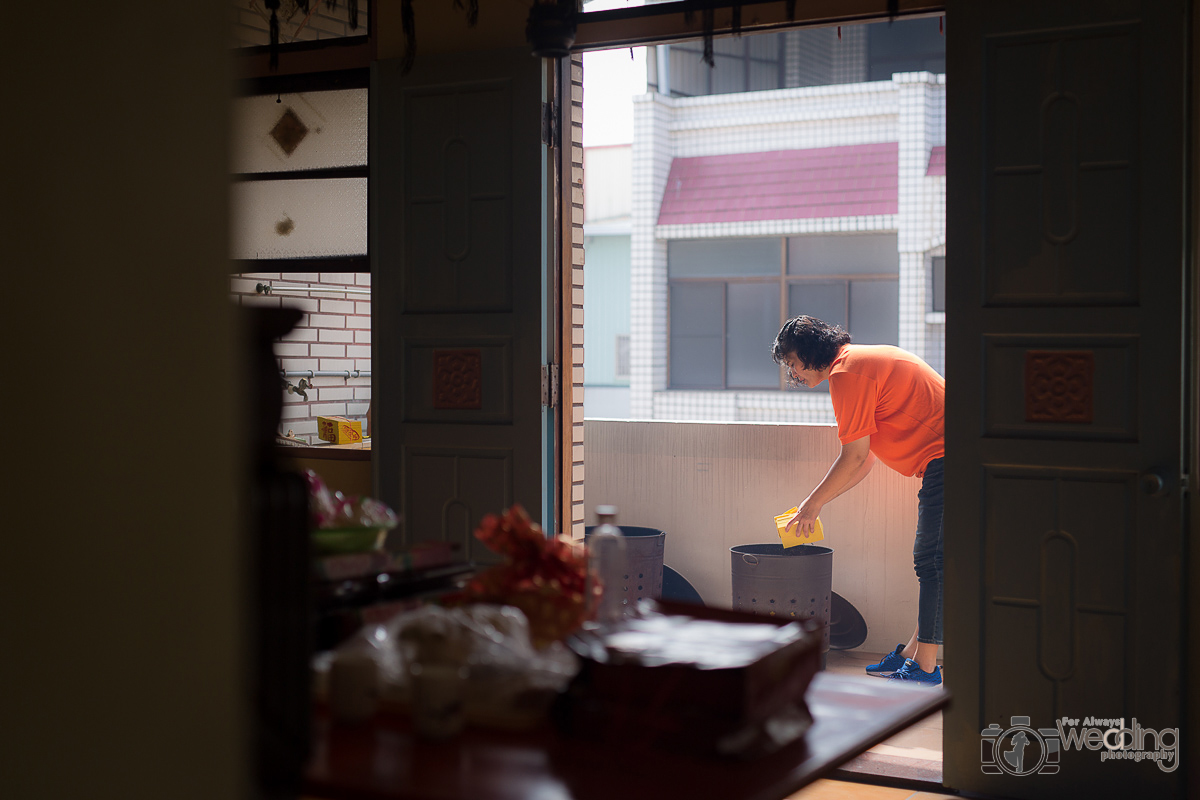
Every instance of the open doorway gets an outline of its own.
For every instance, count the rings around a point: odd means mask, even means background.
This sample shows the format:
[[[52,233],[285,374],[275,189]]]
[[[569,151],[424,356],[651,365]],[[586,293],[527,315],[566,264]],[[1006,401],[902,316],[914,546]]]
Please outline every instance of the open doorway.
[[[729,547],[774,539],[769,520],[819,481],[837,449],[828,390],[790,390],[770,356],[770,343],[783,321],[802,312],[839,324],[860,343],[894,344],[918,355],[944,375],[945,181],[945,57],[939,17],[889,23],[804,29],[716,39],[710,68],[699,41],[588,53],[584,57],[585,254],[584,395],[587,521],[595,504],[616,503],[625,523],[667,530],[666,561],[711,605],[730,606]],[[917,591],[910,560],[919,481],[878,469],[849,497],[827,508],[826,535],[837,552],[832,590],[863,614],[869,633],[857,647],[830,653],[829,669],[860,673],[911,631]],[[848,767],[857,771],[941,782],[941,715],[885,744]]]

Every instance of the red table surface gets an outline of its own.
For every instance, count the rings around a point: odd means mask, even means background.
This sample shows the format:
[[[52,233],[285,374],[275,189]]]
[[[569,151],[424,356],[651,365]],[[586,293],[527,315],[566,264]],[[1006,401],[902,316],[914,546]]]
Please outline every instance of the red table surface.
[[[306,773],[304,795],[331,800],[401,799],[417,800],[657,800],[677,796],[719,797],[731,800],[780,800],[947,704],[950,696],[941,689],[903,685],[881,679],[819,673],[805,696],[815,723],[800,740],[769,756],[743,761],[700,758],[620,743],[597,743],[564,738],[548,727],[524,733],[471,729],[446,742],[426,742],[411,735],[405,719],[385,717],[370,725],[338,726],[321,717],[316,720],[313,755]]]

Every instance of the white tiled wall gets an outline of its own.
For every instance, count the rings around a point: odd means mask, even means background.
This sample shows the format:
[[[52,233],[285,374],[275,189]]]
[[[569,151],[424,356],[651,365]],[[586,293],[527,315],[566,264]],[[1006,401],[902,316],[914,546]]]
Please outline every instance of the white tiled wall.
[[[369,372],[371,368],[371,304],[368,295],[354,293],[278,291],[269,295],[259,295],[254,288],[257,284],[318,286],[332,290],[343,288],[370,289],[370,273],[250,273],[231,276],[231,294],[234,302],[243,305],[297,308],[305,312],[296,328],[276,342],[274,350],[278,368],[285,370],[356,370]],[[367,429],[366,414],[371,398],[371,378],[315,377],[307,380],[314,387],[307,390],[307,399],[280,386],[284,401],[279,432],[317,443],[317,417],[325,414],[361,420],[365,434]],[[301,378],[286,378],[294,386],[298,386]]]
[[[634,129],[632,149],[631,290],[630,412],[632,417],[640,419],[653,418],[653,393],[666,388],[667,374],[666,347],[667,323],[666,241],[655,237],[655,223],[673,155],[671,137],[668,128],[675,101],[654,92],[634,99]]]

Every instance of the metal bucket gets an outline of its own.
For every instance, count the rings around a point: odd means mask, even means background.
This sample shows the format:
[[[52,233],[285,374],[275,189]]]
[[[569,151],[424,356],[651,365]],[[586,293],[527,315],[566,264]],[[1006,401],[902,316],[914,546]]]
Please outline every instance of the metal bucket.
[[[821,661],[823,667],[829,648],[829,630],[832,589],[833,549],[816,545],[803,545],[785,548],[780,544],[751,544],[731,547],[733,609],[770,616],[816,620],[824,626]]]
[[[627,568],[621,588],[625,605],[633,605],[642,598],[660,599],[662,591],[665,539],[666,532],[647,527],[617,525],[626,541],[626,554]],[[585,542],[590,536],[597,526],[586,526],[585,531]]]

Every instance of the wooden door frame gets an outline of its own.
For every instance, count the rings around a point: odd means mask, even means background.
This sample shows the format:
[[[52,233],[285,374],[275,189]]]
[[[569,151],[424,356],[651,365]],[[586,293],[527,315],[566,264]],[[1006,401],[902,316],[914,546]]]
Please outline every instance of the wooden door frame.
[[[1189,480],[1185,495],[1185,530],[1188,534],[1185,574],[1187,647],[1182,659],[1181,674],[1185,696],[1184,707],[1186,720],[1200,720],[1200,693],[1191,683],[1188,665],[1200,662],[1200,514],[1196,511],[1200,496],[1200,142],[1196,141],[1200,135],[1200,0],[1191,0],[1191,33],[1189,51],[1191,84],[1188,140],[1191,144],[1184,161],[1192,176],[1187,191],[1190,211],[1184,239],[1188,259],[1186,315],[1187,336],[1184,345],[1184,364],[1190,366],[1191,376],[1185,376],[1184,386],[1187,404],[1184,425],[1186,440],[1183,469]],[[1185,752],[1185,789],[1189,797],[1200,798],[1200,739],[1195,730],[1189,730]]]
[[[572,170],[573,129],[571,123],[571,76],[572,58],[568,56],[555,60],[553,96],[556,110],[557,146],[554,180],[556,228],[559,238],[555,250],[556,268],[554,281],[558,320],[552,363],[559,365],[558,435],[556,439],[556,478],[555,495],[558,532],[570,534],[572,530],[572,451],[574,394],[572,369],[573,289],[573,205],[570,187]]]
[[[581,14],[572,52],[646,45],[699,38],[703,35],[702,15],[695,13],[695,3],[689,20],[682,1]],[[813,27],[874,22],[895,18],[940,15],[945,11],[945,0],[895,0],[895,9],[889,9],[889,0],[808,0],[803,5],[797,4],[793,16],[788,18],[786,2],[751,2],[738,3],[741,22],[739,30],[743,33],[756,33],[800,27]],[[703,5],[714,9],[714,34],[719,36],[732,34],[732,3],[727,0],[711,0]]]

